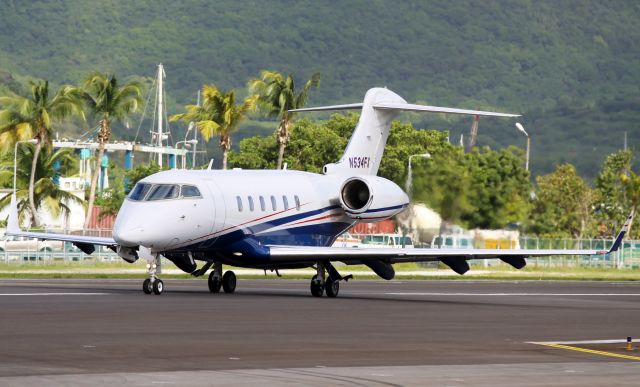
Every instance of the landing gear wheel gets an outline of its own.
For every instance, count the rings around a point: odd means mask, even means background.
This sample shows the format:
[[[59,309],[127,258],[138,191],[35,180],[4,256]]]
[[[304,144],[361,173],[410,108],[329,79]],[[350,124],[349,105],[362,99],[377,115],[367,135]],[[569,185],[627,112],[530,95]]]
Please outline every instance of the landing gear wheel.
[[[339,281],[332,281],[329,279],[325,284],[326,295],[331,298],[336,298],[339,292]]]
[[[142,289],[145,294],[151,294],[153,289],[152,290],[151,280],[148,278],[144,280],[143,284]]]
[[[225,272],[222,278],[222,286],[225,293],[232,293],[235,291],[236,285],[236,276],[234,272],[232,271],[228,271],[226,272]]]
[[[315,297],[321,297],[323,294],[324,290],[324,286],[323,282],[318,280],[318,276],[314,275],[311,280],[310,288],[311,292],[311,294]]]
[[[159,279],[156,279],[153,283],[153,293],[157,295],[158,295],[162,294],[163,290],[163,281]]]
[[[222,286],[222,283],[220,279],[216,274],[215,272],[211,272],[208,279],[208,286],[211,293],[219,293]]]

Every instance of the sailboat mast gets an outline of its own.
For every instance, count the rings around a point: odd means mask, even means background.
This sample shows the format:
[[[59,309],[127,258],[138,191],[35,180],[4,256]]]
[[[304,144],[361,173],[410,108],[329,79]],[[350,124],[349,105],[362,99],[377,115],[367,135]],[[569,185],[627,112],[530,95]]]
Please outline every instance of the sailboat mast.
[[[164,102],[163,98],[164,96],[164,92],[163,81],[165,73],[164,72],[163,65],[159,63],[158,68],[158,73],[157,77],[158,81],[158,85],[157,90],[158,94],[157,98],[158,104],[157,108],[158,120],[157,130],[156,137],[157,140],[155,145],[159,148],[162,148],[163,134],[163,125],[164,111],[163,113]],[[158,163],[159,167],[162,167],[162,154],[158,148]]]
[[[196,126],[194,129],[194,138],[193,136],[194,142],[193,146],[192,161],[192,169],[195,169],[196,161],[196,157],[197,137],[198,129]],[[201,106],[200,101],[200,90],[198,90],[197,99],[197,106]]]

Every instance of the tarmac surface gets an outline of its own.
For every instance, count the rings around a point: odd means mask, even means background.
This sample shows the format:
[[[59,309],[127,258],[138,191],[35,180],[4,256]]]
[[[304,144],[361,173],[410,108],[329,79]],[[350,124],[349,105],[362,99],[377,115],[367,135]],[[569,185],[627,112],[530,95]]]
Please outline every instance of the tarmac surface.
[[[517,281],[351,281],[342,285],[337,299],[310,297],[309,281],[272,279],[264,280],[240,280],[235,294],[209,294],[205,280],[165,280],[165,292],[160,296],[142,294],[141,280],[4,280],[0,280],[0,385],[318,385],[553,386],[640,385],[640,350],[626,350],[626,337],[640,338],[640,283]]]

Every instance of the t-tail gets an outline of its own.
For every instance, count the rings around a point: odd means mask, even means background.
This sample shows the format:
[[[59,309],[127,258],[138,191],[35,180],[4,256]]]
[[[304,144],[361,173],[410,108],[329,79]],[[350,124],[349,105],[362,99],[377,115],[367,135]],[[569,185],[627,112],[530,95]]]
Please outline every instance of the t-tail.
[[[518,117],[518,114],[501,113],[442,107],[410,104],[397,94],[385,88],[373,88],[368,90],[362,103],[318,107],[290,110],[294,112],[340,110],[361,109],[361,114],[357,125],[342,157],[338,162],[326,165],[324,169],[324,174],[369,175],[376,175],[378,171],[384,150],[387,141],[392,120],[402,111],[447,113],[480,116],[509,117]]]

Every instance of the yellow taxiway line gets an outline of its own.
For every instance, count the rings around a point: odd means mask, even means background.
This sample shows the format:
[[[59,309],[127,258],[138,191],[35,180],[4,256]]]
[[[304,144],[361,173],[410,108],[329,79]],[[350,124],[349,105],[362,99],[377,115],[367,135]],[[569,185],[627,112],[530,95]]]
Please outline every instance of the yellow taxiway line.
[[[566,345],[561,344],[549,343],[531,342],[531,344],[541,345],[550,347],[563,349],[594,354],[605,356],[621,358],[638,361],[640,361],[640,356],[635,356],[620,354],[615,353],[611,352],[602,351],[589,349]]]

